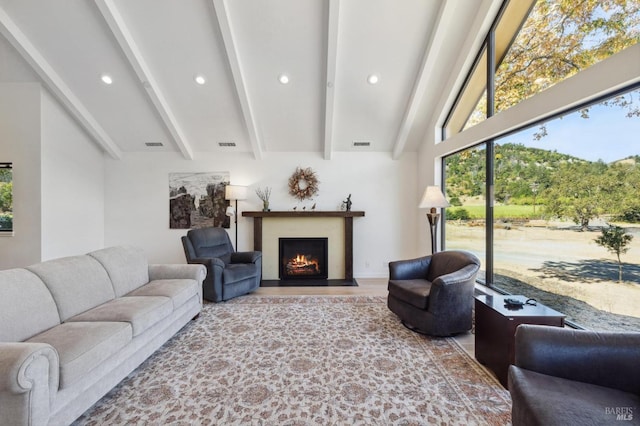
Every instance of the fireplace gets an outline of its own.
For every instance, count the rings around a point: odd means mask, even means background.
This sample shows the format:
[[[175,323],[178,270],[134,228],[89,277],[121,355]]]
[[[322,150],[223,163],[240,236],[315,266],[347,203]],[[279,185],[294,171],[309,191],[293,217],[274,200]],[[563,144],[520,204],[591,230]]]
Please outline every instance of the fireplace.
[[[327,279],[328,275],[327,255],[328,249],[328,238],[279,238],[279,257],[280,261],[279,274],[281,280],[306,279]]]

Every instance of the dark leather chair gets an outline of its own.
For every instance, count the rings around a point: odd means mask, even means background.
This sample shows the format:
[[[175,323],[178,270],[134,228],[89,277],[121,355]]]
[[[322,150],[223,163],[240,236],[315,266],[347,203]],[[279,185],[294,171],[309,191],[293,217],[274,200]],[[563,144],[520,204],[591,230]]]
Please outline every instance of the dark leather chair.
[[[207,300],[214,302],[226,301],[232,298],[252,292],[260,286],[262,265],[262,253],[258,251],[235,252],[227,232],[222,228],[211,228],[191,229],[181,238],[187,262],[191,264],[204,264],[207,268],[207,275],[203,283],[203,297]]]
[[[401,320],[404,325],[415,331],[436,336],[448,336],[468,331],[472,328],[472,311],[474,303],[475,280],[480,266],[480,261],[473,253],[457,250],[450,250],[415,259],[389,262],[388,306]]]
[[[519,325],[515,332],[515,365],[510,366],[508,380],[512,403],[512,422],[514,426],[593,425],[640,424],[640,332],[600,332],[536,325]]]

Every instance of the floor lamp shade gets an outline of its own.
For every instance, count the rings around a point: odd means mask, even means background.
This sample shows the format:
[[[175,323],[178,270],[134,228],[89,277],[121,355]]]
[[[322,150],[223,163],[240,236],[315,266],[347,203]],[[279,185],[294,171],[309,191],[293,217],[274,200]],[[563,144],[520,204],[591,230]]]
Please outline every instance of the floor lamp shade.
[[[229,206],[226,211],[226,216],[234,216],[235,230],[235,250],[238,251],[238,220],[237,222],[238,215],[237,208],[238,204],[238,200],[245,200],[247,197],[247,186],[230,185],[226,185],[225,190],[225,200],[235,200],[235,210],[233,207]]]
[[[438,186],[428,186],[425,190],[418,208],[429,208],[430,212],[427,215],[430,227],[431,235],[431,248],[433,254],[437,251],[437,228],[440,215],[437,212],[436,208],[444,208],[450,206],[441,190]]]
[[[247,186],[230,185],[226,185],[225,190],[225,200],[245,200],[247,197]]]

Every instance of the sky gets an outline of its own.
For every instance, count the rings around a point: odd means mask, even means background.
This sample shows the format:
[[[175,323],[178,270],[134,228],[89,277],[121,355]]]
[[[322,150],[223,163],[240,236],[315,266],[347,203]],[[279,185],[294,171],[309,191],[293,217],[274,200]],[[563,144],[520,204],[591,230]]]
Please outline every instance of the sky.
[[[602,160],[607,163],[622,159],[632,155],[640,155],[640,117],[626,117],[627,110],[617,106],[604,106],[599,103],[590,108],[589,119],[582,118],[579,111],[548,121],[546,126],[548,135],[539,140],[534,139],[533,134],[538,131],[539,125],[506,137],[497,143],[519,143],[529,147],[533,147],[550,150],[555,150],[560,153],[568,154],[586,160],[593,161]],[[640,89],[632,92],[635,103],[639,103]]]

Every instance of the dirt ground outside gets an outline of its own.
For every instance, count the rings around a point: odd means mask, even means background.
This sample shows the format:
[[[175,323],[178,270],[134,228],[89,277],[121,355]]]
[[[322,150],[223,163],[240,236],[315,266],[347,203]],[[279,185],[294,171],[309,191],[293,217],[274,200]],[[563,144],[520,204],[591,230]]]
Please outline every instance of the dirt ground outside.
[[[640,331],[640,228],[630,228],[629,232],[634,236],[628,252],[622,256],[623,268],[623,281],[618,283],[618,265],[616,257],[594,241],[601,233],[597,226],[588,231],[581,231],[571,223],[561,222],[532,221],[519,224],[498,224],[494,230],[494,284],[512,294],[520,294],[534,298],[542,303],[567,315],[567,320],[589,329],[600,330],[623,330]],[[446,225],[446,249],[467,249],[477,254],[485,254],[485,235],[484,224],[477,226],[468,223],[448,221]]]

